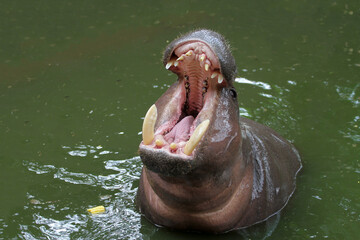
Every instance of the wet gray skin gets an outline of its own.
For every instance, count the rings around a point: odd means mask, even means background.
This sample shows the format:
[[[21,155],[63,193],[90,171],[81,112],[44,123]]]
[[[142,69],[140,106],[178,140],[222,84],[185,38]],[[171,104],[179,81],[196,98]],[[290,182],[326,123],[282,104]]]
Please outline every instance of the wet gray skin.
[[[170,70],[178,75],[178,79],[155,103],[158,115],[155,126],[155,136],[167,140],[177,142],[179,138],[184,138],[186,142],[200,123],[208,119],[211,123],[190,156],[184,154],[182,148],[173,151],[166,145],[158,147],[153,143],[146,145],[142,142],[139,148],[139,153],[144,164],[138,192],[137,201],[141,213],[150,221],[158,225],[181,230],[219,233],[250,226],[263,221],[280,211],[287,203],[295,189],[295,178],[301,167],[300,157],[296,149],[286,140],[269,128],[253,121],[239,116],[239,109],[236,92],[232,84],[237,72],[235,62],[227,43],[221,35],[209,30],[198,30],[179,37],[169,44],[164,53],[163,64]],[[187,116],[191,123],[181,130],[184,132],[171,139],[172,130],[181,125]],[[170,64],[186,53],[190,50],[194,53],[186,60],[178,60],[178,65]],[[204,52],[207,60],[199,59]],[[209,63],[208,68],[204,68],[204,62]]]

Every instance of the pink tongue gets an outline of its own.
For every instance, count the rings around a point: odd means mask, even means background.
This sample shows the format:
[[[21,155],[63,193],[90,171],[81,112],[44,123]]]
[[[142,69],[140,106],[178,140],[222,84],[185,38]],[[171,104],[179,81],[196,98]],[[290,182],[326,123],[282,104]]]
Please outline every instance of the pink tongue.
[[[188,116],[184,118],[180,121],[180,122],[176,124],[172,130],[166,135],[165,136],[165,140],[170,143],[174,142],[177,143],[183,141],[187,141],[189,136],[190,128],[194,120],[194,117],[192,116]]]

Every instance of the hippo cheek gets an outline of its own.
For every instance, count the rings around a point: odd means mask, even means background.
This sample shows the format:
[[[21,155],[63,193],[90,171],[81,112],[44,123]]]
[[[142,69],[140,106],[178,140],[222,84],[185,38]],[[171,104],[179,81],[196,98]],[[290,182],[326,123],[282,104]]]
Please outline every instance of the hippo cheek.
[[[204,142],[199,146],[198,153],[207,163],[207,168],[212,168],[216,171],[233,165],[235,161],[240,160],[236,158],[241,155],[241,149],[238,147],[241,146],[241,133],[239,123],[239,112],[236,98],[230,93],[228,89],[223,89],[220,96],[219,101],[212,119],[213,124],[204,138]]]

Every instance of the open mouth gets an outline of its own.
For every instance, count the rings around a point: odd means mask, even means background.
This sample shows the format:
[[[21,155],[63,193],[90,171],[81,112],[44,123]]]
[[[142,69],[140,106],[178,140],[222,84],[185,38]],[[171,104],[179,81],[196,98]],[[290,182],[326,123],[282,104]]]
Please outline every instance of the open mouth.
[[[162,118],[166,118],[156,128],[158,117],[158,109],[155,104],[151,106],[146,115],[143,124],[143,140],[142,144],[155,150],[159,150],[184,157],[188,157],[193,155],[197,146],[211,124],[210,119],[217,100],[217,94],[219,89],[226,86],[226,82],[220,71],[220,64],[218,58],[207,44],[201,41],[193,40],[176,47],[172,53],[165,67],[178,75],[178,85],[172,97],[163,109],[176,109],[170,113],[173,113],[169,116],[164,116],[168,114],[162,114]]]

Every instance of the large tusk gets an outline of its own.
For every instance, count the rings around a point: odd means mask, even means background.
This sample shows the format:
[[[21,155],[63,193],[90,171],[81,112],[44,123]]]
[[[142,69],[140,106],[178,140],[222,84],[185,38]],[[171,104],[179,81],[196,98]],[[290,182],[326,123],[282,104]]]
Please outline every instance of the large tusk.
[[[146,114],[143,123],[142,132],[143,142],[146,146],[147,145],[151,144],[154,138],[154,128],[157,118],[157,109],[154,103],[149,109]]]
[[[210,121],[207,119],[197,126],[197,127],[194,131],[189,140],[186,144],[183,151],[186,155],[190,156],[193,151],[198,144],[202,137],[206,131],[209,125]]]

